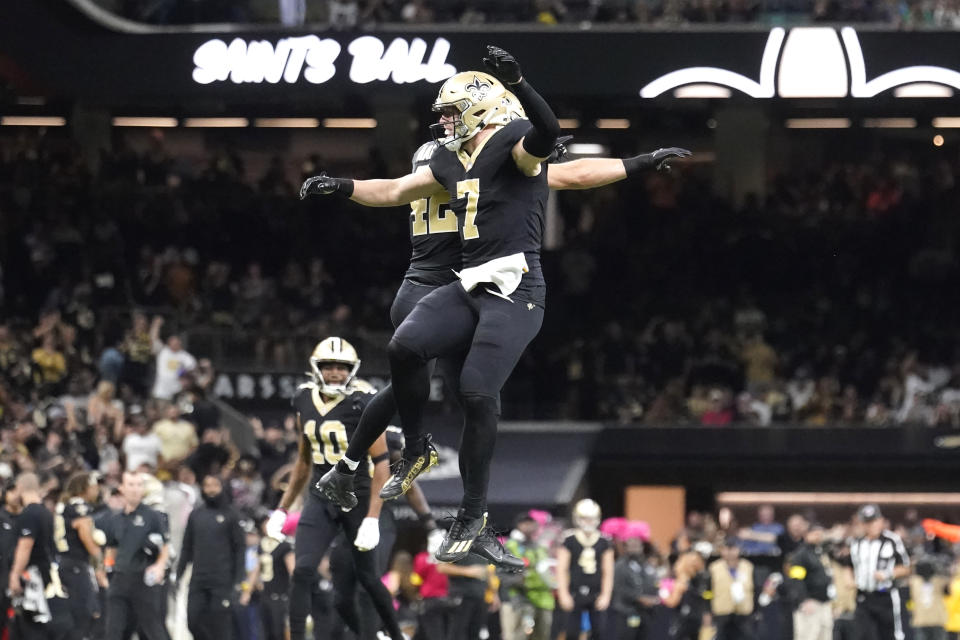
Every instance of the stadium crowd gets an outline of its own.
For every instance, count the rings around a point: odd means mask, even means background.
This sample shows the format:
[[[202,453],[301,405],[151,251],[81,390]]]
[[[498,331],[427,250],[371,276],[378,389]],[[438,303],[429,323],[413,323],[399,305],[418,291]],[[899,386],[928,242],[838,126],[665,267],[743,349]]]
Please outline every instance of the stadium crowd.
[[[233,446],[217,403],[209,396],[214,364],[200,348],[206,331],[255,335],[240,359],[290,368],[303,366],[306,353],[290,336],[297,333],[307,342],[332,333],[379,335],[386,327],[386,305],[407,257],[405,215],[371,227],[345,203],[338,204],[337,225],[325,224],[293,195],[296,180],[278,158],[260,176],[247,176],[241,154],[217,150],[201,168],[167,155],[159,138],[145,151],[119,147],[90,168],[70,144],[26,134],[3,146],[0,181],[3,284],[0,346],[1,476],[8,482],[34,472],[48,509],[75,473],[92,468],[102,474],[101,510],[121,508],[123,471],[146,474],[147,503],[167,510],[173,541],[182,536],[187,514],[199,498],[198,481],[211,474],[221,479],[231,503],[255,522],[275,503],[299,436],[292,419],[255,424],[256,452]],[[763,424],[800,421],[812,425],[957,424],[957,308],[948,287],[955,274],[952,246],[958,230],[954,214],[956,164],[927,165],[878,157],[866,162],[840,162],[771,181],[767,199],[736,207],[711,195],[705,178],[692,167],[594,192],[563,195],[559,201],[565,247],[544,256],[555,313],[504,396],[507,415],[605,417],[642,423]],[[750,532],[783,536],[764,514],[758,527],[740,527],[722,510],[716,519],[695,515],[669,551],[636,544],[649,535],[641,526],[611,525],[621,572],[633,571],[639,600],[612,605],[625,626],[648,617],[667,625],[685,608],[674,584],[688,585],[709,566],[684,552],[691,550],[738,563],[737,551],[777,558],[784,548]],[[521,585],[476,569],[461,597],[478,598],[492,609],[511,604],[486,623],[536,628],[539,611],[554,607],[554,562],[560,525],[539,512],[517,520],[514,543],[530,545],[532,570]],[[398,554],[388,578],[411,627],[428,611],[448,612],[451,601],[425,559]],[[758,609],[747,614],[754,624],[768,624],[762,610],[784,596],[772,571],[752,577]],[[900,533],[915,556],[938,551],[908,517]],[[696,629],[710,620],[703,589],[693,592]],[[244,611],[257,606],[254,575],[245,592]],[[249,615],[237,623],[245,638],[260,624]],[[311,157],[298,170],[309,175],[323,160]],[[246,543],[253,549],[261,540],[251,525]],[[630,296],[622,296],[625,278],[634,273]],[[831,537],[841,541],[853,530],[836,528]],[[526,588],[544,597],[515,600]],[[562,597],[561,608],[583,607]],[[374,162],[360,171],[382,172]],[[616,586],[603,593],[617,601]]]
[[[888,24],[904,29],[925,28],[957,28],[960,24],[960,5],[954,0],[533,0],[518,2],[503,0],[278,0],[246,0],[242,2],[226,2],[222,0],[97,0],[103,5],[126,17],[152,23],[241,22],[281,22],[286,25],[327,24],[336,29],[367,29],[386,24],[483,23],[533,23],[546,26],[565,24],[581,25],[630,24],[669,27],[702,24],[800,24],[814,22],[859,22]]]
[[[947,292],[956,278],[956,163],[920,164],[889,155],[858,162],[838,160],[812,170],[798,169],[772,177],[763,203],[751,197],[740,208],[712,194],[706,175],[692,167],[596,190],[560,194],[557,202],[564,246],[544,254],[552,312],[503,393],[507,417],[602,419],[641,424],[683,424],[960,425],[960,307]],[[298,372],[319,335],[344,335],[376,346],[364,349],[365,376],[386,373],[379,346],[386,343],[390,299],[408,258],[405,215],[365,214],[342,200],[319,212],[294,197],[298,173],[308,174],[325,161],[315,156],[292,168],[276,158],[257,175],[248,175],[242,155],[219,149],[200,167],[167,154],[159,137],[148,150],[117,149],[91,169],[68,143],[25,135],[5,146],[0,162],[0,286],[0,366],[4,373],[0,401],[5,416],[16,418],[16,406],[93,393],[96,381],[123,382],[113,392],[129,405],[146,406],[145,370],[152,361],[150,322],[133,308],[168,318],[152,337],[176,335],[181,347],[226,366]],[[376,176],[387,171],[375,158],[355,173]],[[209,385],[209,362],[202,362],[203,380]]]

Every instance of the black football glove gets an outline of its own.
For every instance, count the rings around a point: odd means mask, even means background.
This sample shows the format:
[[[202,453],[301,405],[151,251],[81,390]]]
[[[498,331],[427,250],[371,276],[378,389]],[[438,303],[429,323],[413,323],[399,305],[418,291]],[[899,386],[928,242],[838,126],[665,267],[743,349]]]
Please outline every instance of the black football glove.
[[[691,156],[692,152],[683,148],[671,147],[658,149],[651,153],[653,165],[656,170],[669,172],[671,169],[669,162],[674,159],[679,158],[686,158]]]
[[[319,175],[311,177],[304,181],[300,190],[299,196],[301,200],[305,199],[308,195],[328,195],[341,192],[348,196],[352,194],[353,188],[353,181],[348,179],[335,178],[329,176],[324,172]]]
[[[483,63],[489,73],[506,85],[514,85],[518,83],[522,80],[522,72],[519,64],[513,56],[504,50],[495,46],[487,45],[487,57],[483,57]]]
[[[574,138],[571,134],[566,136],[562,136],[557,139],[554,150],[547,159],[548,163],[562,162],[568,151],[565,144]]]

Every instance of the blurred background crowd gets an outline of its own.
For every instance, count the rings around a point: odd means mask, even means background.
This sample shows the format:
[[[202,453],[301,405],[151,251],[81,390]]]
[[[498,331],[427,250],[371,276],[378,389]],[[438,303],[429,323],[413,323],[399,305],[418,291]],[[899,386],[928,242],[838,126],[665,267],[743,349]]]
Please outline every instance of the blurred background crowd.
[[[129,18],[150,23],[245,22],[280,22],[290,26],[320,23],[343,29],[363,29],[380,25],[403,24],[426,25],[434,24],[531,23],[548,26],[571,24],[587,28],[592,24],[622,23],[670,28],[686,24],[728,23],[796,24],[837,21],[881,24],[901,28],[957,28],[960,24],[960,5],[954,0],[549,0],[248,0],[237,2],[221,0],[97,0],[99,4]]]

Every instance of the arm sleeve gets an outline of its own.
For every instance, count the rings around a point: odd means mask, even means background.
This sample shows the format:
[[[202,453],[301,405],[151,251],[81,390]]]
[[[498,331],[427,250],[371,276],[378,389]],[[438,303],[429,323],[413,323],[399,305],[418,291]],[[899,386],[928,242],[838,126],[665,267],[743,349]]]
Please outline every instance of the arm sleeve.
[[[26,537],[36,539],[40,529],[37,517],[33,509],[28,509],[21,514],[17,521],[18,537],[22,538]]]
[[[560,125],[551,108],[526,80],[522,80],[518,83],[509,86],[521,103],[534,130],[524,137],[523,148],[533,156],[540,158],[546,158],[552,153],[560,132]]]

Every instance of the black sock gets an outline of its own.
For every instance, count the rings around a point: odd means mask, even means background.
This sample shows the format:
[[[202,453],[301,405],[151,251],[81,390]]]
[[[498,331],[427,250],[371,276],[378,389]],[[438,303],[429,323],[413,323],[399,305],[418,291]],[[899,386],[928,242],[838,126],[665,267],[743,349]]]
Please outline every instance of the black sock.
[[[359,462],[366,456],[369,449],[385,430],[396,411],[396,405],[392,385],[388,384],[373,397],[365,407],[356,429],[345,452],[345,457]],[[341,462],[338,467],[342,472],[354,473]]]
[[[493,455],[497,433],[498,415],[496,399],[487,396],[467,395],[461,398],[465,414],[465,423],[460,454],[464,488],[464,496],[461,505],[465,516],[472,519],[481,517],[485,511],[487,489],[489,482],[489,470]]]

